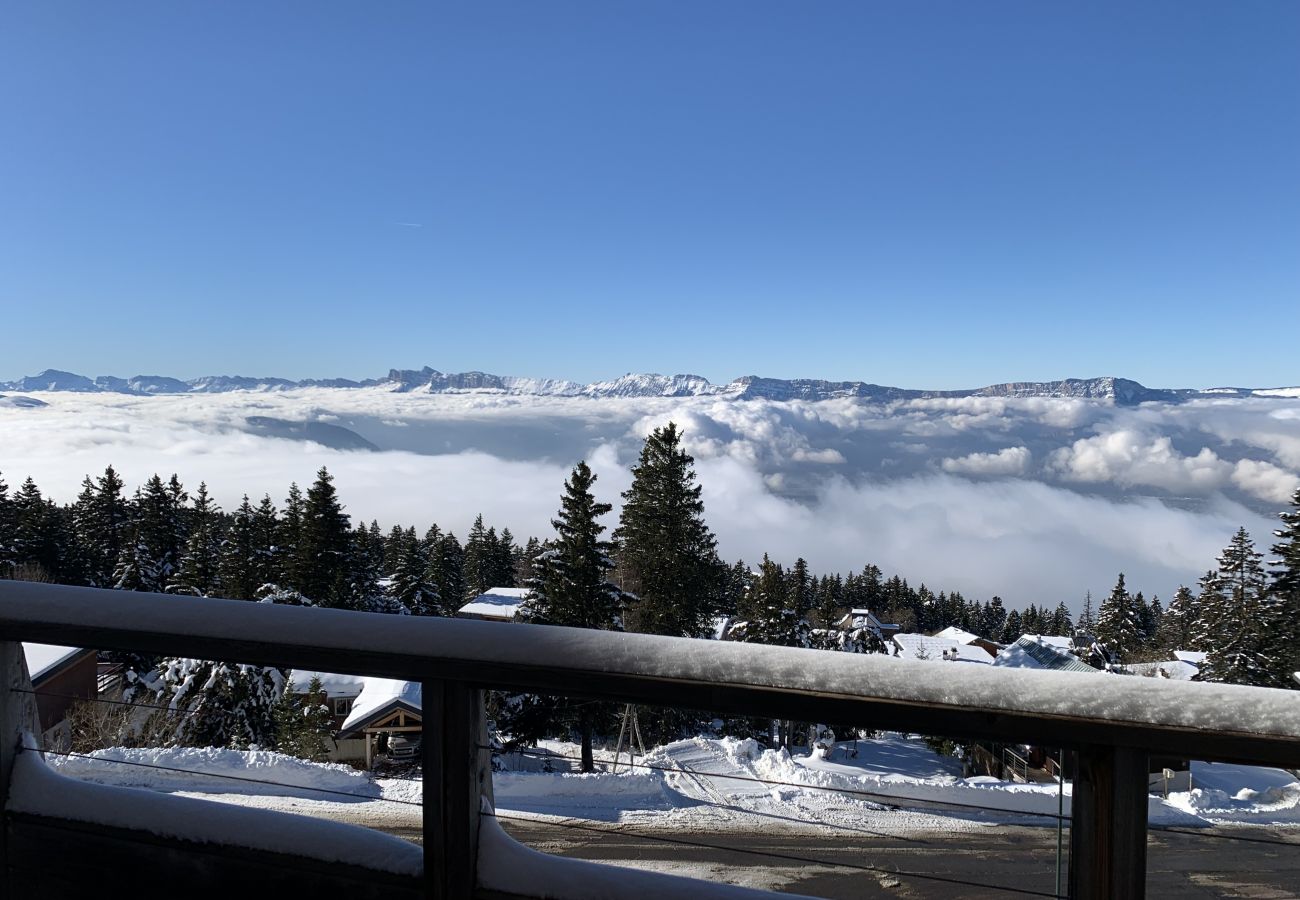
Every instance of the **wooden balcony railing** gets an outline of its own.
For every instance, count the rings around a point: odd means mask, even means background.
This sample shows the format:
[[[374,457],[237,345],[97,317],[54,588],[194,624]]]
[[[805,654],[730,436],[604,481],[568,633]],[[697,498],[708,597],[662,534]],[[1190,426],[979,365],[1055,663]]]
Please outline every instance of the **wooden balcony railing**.
[[[1075,751],[1069,890],[1076,899],[1144,896],[1148,755],[1300,767],[1300,694],[1277,690],[937,664],[840,653],[529,625],[397,616],[0,581],[0,642],[30,641],[412,680],[423,684],[425,895],[446,898],[483,895],[478,877],[478,837],[482,800],[491,793],[489,760],[484,748],[482,691],[504,689],[809,721],[848,722],[867,727],[965,739],[1038,744]],[[8,679],[0,693],[0,777],[6,790],[24,697],[11,691]],[[12,665],[12,648],[0,660]]]

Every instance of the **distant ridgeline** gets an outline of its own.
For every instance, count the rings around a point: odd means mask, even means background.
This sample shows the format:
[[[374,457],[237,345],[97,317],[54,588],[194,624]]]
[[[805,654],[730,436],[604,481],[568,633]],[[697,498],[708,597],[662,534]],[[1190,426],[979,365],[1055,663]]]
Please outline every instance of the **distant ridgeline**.
[[[1300,388],[1269,388],[1155,389],[1125,378],[1107,377],[1041,382],[1011,382],[964,390],[938,391],[899,388],[858,381],[831,381],[812,379],[780,379],[745,376],[719,386],[697,375],[628,374],[615,379],[584,384],[558,379],[495,375],[481,372],[443,373],[426,366],[418,370],[391,369],[386,377],[359,381],[344,379],[309,379],[298,381],[272,377],[208,376],[186,381],[164,376],[140,375],[128,378],[109,376],[90,377],[52,369],[0,385],[0,390],[26,393],[44,391],[125,393],[139,395],[291,390],[303,388],[372,389],[408,393],[492,392],[519,395],[612,398],[711,396],[727,399],[753,399],[818,401],[851,397],[877,402],[968,397],[1057,397],[1108,401],[1125,406],[1151,401],[1176,402],[1197,398],[1252,397],[1300,397]]]

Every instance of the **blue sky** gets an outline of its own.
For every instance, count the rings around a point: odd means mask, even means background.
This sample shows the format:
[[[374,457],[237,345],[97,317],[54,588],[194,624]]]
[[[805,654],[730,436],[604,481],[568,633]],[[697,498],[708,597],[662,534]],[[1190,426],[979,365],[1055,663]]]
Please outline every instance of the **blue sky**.
[[[1300,4],[1281,2],[1046,3],[1042,2],[486,2],[466,3],[10,3],[0,17],[0,303],[8,332],[0,381],[53,366],[94,374],[374,376],[395,365],[593,379],[634,371],[694,372],[719,381],[743,374],[848,378],[934,388],[1112,373],[1166,386],[1300,384]]]

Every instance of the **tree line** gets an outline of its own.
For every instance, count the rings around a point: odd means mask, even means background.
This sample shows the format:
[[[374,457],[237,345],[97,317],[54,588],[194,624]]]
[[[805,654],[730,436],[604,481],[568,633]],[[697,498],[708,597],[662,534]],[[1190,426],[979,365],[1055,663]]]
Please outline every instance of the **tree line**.
[[[1128,591],[1123,576],[1095,614],[1088,596],[1076,623],[1066,602],[1009,611],[999,596],[983,602],[888,575],[872,563],[851,574],[813,574],[802,557],[787,569],[766,555],[757,566],[723,562],[705,518],[700,486],[678,429],[672,422],[646,437],[613,531],[603,522],[613,505],[595,498],[596,475],[581,461],[566,480],[552,534],[518,543],[510,530],[486,526],[480,514],[463,541],[434,523],[421,534],[411,525],[383,531],[377,522],[352,524],[324,467],[305,492],[293,483],[280,507],[267,495],[254,504],[246,495],[233,513],[219,510],[202,482],[191,496],[176,477],[153,476],[131,494],[111,465],[99,478],[86,477],[76,501],[63,506],[45,498],[30,477],[12,493],[0,478],[0,576],[113,588],[413,615],[453,615],[465,602],[495,586],[530,589],[521,617],[537,623],[705,638],[724,628],[731,640],[854,652],[889,652],[874,631],[856,626],[850,610],[867,609],[905,631],[933,632],[951,625],[1004,644],[1027,632],[1095,638],[1095,665],[1109,665],[1170,649],[1203,649],[1210,654],[1203,674],[1209,679],[1287,687],[1298,663],[1293,631],[1300,595],[1300,491],[1283,519],[1270,572],[1242,529],[1195,591],[1180,586],[1168,608]],[[285,718],[284,672],[203,661],[125,658],[132,687],[188,712],[180,742],[268,746]],[[598,706],[522,695],[498,699],[498,716],[525,738],[566,726],[578,732],[589,760],[591,735],[603,725]],[[660,722],[665,734],[691,727],[690,715]]]

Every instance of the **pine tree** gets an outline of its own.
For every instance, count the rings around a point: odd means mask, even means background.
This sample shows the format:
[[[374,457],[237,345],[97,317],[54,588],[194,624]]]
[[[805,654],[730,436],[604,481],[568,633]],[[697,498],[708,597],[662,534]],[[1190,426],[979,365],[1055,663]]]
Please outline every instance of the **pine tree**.
[[[445,615],[455,615],[464,601],[467,592],[464,573],[464,550],[453,532],[449,531],[441,538],[437,555],[438,563],[438,578],[436,582]]]
[[[255,511],[245,493],[240,504],[233,515],[219,547],[218,576],[222,596],[232,599],[250,600],[254,598],[258,589],[266,582],[259,580],[254,565],[257,551],[254,524]]]
[[[1219,619],[1222,613],[1222,584],[1217,570],[1208,570],[1198,581],[1198,592],[1194,603],[1195,614],[1188,625],[1190,637],[1187,645],[1193,650],[1207,652],[1216,642],[1221,632],[1221,623]]]
[[[16,552],[15,515],[7,484],[0,476],[0,578],[7,578],[16,563]]]
[[[781,646],[797,646],[802,644],[807,632],[806,624],[797,613],[792,602],[794,593],[790,578],[779,565],[765,554],[757,571],[750,578],[748,591],[740,607],[739,615],[743,622],[739,632],[741,639],[747,642]]]
[[[221,559],[218,515],[220,511],[210,500],[205,483],[200,483],[190,518],[191,522],[190,536],[176,573],[167,586],[168,592],[198,596],[212,596],[220,593],[219,571]]]
[[[1137,649],[1141,640],[1138,608],[1135,599],[1126,589],[1124,574],[1120,573],[1116,584],[1111,593],[1102,604],[1098,612],[1095,636],[1119,659]]]
[[[29,576],[44,580],[58,580],[61,573],[61,560],[63,547],[58,511],[53,504],[45,500],[33,479],[28,477],[12,499],[13,529],[13,552],[16,565],[29,568]]]
[[[1292,672],[1300,670],[1300,487],[1291,498],[1291,509],[1281,512],[1282,527],[1272,532],[1277,541],[1271,548],[1276,558],[1270,561],[1271,569],[1269,586],[1280,629],[1276,637],[1279,670]],[[1287,687],[1295,687],[1294,682],[1288,682]]]
[[[1188,587],[1180,585],[1176,591],[1167,609],[1161,619],[1159,631],[1159,641],[1161,645],[1172,650],[1190,649],[1194,646],[1193,631],[1198,618],[1196,598]]]
[[[681,438],[674,423],[654,430],[645,442],[629,489],[623,493],[624,504],[615,538],[621,548],[620,560],[624,587],[638,597],[629,611],[628,624],[635,630],[658,634],[702,636],[709,632],[716,609],[721,605],[722,565],[716,555],[716,540],[704,521],[700,486],[696,484],[693,460],[680,446]]]
[[[498,575],[498,560],[496,554],[498,543],[494,529],[486,528],[481,513],[474,520],[465,544],[462,570],[465,585],[463,599],[468,601],[498,586],[492,582]]]
[[[389,595],[399,603],[403,612],[419,616],[437,615],[441,611],[437,585],[428,581],[429,559],[426,546],[416,538],[415,531],[412,527],[407,534],[389,588]]]
[[[1069,608],[1062,600],[1058,605],[1053,615],[1051,633],[1055,636],[1060,636],[1067,637],[1073,634],[1074,628]]]
[[[292,586],[321,606],[346,608],[351,605],[349,585],[351,565],[349,552],[351,548],[349,516],[344,512],[328,470],[324,466],[318,471],[316,480],[308,490],[302,511],[301,530],[296,556],[296,582]]]
[[[1262,555],[1255,550],[1253,542],[1244,528],[1238,530],[1218,560],[1217,595],[1212,599],[1210,612],[1218,621],[1218,637],[1211,645],[1201,675],[1204,680],[1243,684],[1269,686],[1282,681],[1271,652],[1270,639],[1275,623],[1271,619],[1267,593],[1267,577],[1262,564]]]
[[[1080,616],[1076,624],[1076,630],[1083,634],[1090,635],[1096,630],[1096,618],[1091,597],[1091,592],[1087,591],[1085,595],[1085,599]]]
[[[612,544],[601,537],[607,528],[598,521],[612,510],[612,505],[597,501],[591,491],[597,478],[584,461],[579,461],[566,481],[558,515],[551,522],[556,534],[551,548],[539,554],[536,573],[522,614],[533,623],[606,630],[621,630],[624,595],[610,580]],[[557,714],[567,710],[575,717],[581,745],[582,772],[593,772],[592,738],[596,723],[589,704],[582,703],[569,709],[565,704],[556,709]]]
[[[276,749],[280,752],[318,762],[325,762],[334,743],[332,736],[334,718],[327,704],[327,697],[319,677],[313,675],[305,694],[297,694],[292,680],[287,681],[273,716]]]
[[[93,481],[87,476],[73,511],[73,519],[78,549],[85,561],[87,582],[93,586],[111,586],[114,567],[129,536],[130,511],[123,493],[124,483],[110,464],[99,479]]]
[[[1019,639],[1025,632],[1021,614],[1015,610],[1011,610],[1006,617],[1005,624],[998,640],[1003,643],[1008,644],[1012,643]]]

